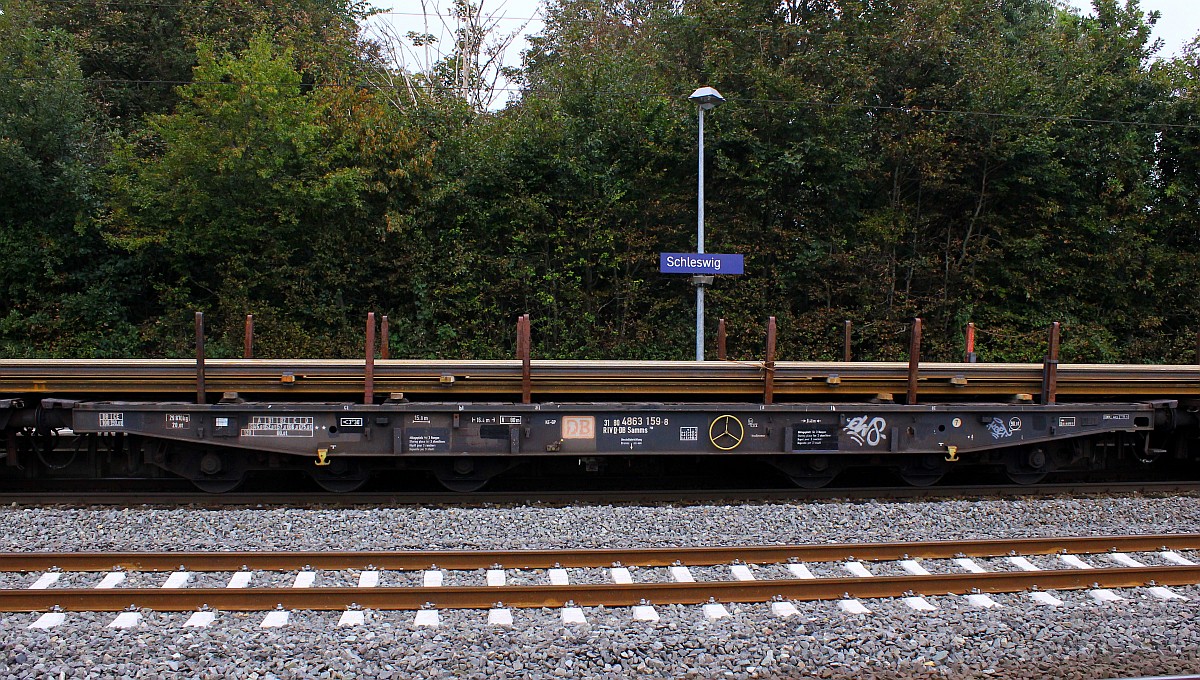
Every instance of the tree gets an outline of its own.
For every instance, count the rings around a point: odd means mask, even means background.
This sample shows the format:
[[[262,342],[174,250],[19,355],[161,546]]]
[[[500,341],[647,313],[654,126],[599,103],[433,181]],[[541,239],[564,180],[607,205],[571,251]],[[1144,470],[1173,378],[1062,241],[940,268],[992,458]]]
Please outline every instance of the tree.
[[[97,208],[93,177],[103,144],[81,80],[78,58],[65,35],[36,28],[32,7],[13,1],[0,14],[0,253],[0,296],[3,300],[0,316],[0,353],[10,355],[42,354],[111,355],[129,352],[135,345],[131,328],[124,319],[123,268],[112,260],[88,220]]]
[[[263,319],[264,351],[297,354],[361,353],[354,333],[377,293],[370,276],[379,263],[374,256],[384,239],[386,202],[372,197],[398,190],[410,173],[421,172],[413,139],[394,127],[366,128],[361,125],[380,121],[377,100],[354,88],[318,87],[306,92],[290,49],[276,48],[266,34],[259,34],[241,55],[221,54],[202,44],[193,82],[180,88],[176,113],[148,117],[148,139],[120,146],[110,167],[113,199],[106,232],[113,243],[129,251],[150,274],[146,332],[166,346],[187,336],[180,329],[188,323],[180,310],[211,310],[214,328],[235,329],[244,313],[253,312]],[[371,157],[359,157],[364,146]]]
[[[142,115],[169,113],[178,101],[176,87],[191,80],[201,42],[218,51],[239,52],[246,49],[257,32],[269,32],[277,42],[290,46],[303,80],[310,83],[356,73],[366,57],[357,38],[358,22],[370,13],[366,0],[231,0],[219,3],[208,0],[173,0],[169,2],[115,2],[111,0],[82,0],[46,3],[40,10],[40,24],[72,34],[84,76],[91,81],[91,89],[111,119],[127,131],[138,127]]]

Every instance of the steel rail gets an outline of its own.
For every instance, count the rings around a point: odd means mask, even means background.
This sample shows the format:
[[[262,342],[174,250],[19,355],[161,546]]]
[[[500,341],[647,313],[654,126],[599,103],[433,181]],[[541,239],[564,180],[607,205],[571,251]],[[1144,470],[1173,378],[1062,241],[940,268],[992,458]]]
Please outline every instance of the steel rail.
[[[763,362],[546,361],[531,361],[531,392],[546,395],[663,395],[690,394],[760,395],[768,372]],[[196,390],[196,362],[187,360],[35,360],[0,359],[0,394],[121,395],[190,393]],[[209,393],[232,392],[267,395],[362,394],[365,366],[364,360],[208,360],[205,364],[205,383]],[[376,360],[372,369],[375,393],[400,392],[427,397],[478,394],[520,394],[522,390],[522,361],[440,361]],[[792,397],[820,395],[835,399],[905,392],[909,365],[899,362],[774,362],[773,394]],[[1200,396],[1200,366],[1178,366],[1065,364],[1058,367],[1058,393],[1067,396]],[[1041,364],[922,363],[919,367],[919,393],[924,396],[979,397],[1039,393],[1042,379]]]
[[[982,574],[937,574],[925,576],[890,576],[800,580],[722,581],[715,582],[513,586],[330,588],[184,588],[0,590],[0,612],[41,611],[53,608],[84,611],[119,611],[135,607],[161,611],[189,611],[207,607],[230,611],[261,611],[277,607],[308,610],[340,610],[356,606],[379,610],[412,610],[425,608],[486,609],[499,605],[518,608],[577,606],[628,606],[640,604],[696,604],[710,602],[765,602],[778,598],[799,601],[897,597],[910,594],[931,595],[1018,592],[1034,588],[1049,590],[1134,587],[1150,584],[1165,586],[1200,584],[1200,566],[1074,569],[1029,572],[990,572]]]
[[[325,570],[360,569],[420,570],[433,567],[456,570],[468,570],[492,568],[529,569],[560,567],[610,567],[615,565],[657,567],[674,565],[703,566],[741,562],[749,563],[824,562],[854,559],[873,561],[914,558],[993,557],[1015,554],[1031,555],[1063,553],[1084,554],[1114,551],[1140,552],[1164,549],[1200,550],[1200,534],[1163,534],[1140,536],[1061,537],[953,541],[815,545],[620,549],[481,551],[269,552],[265,551],[105,553],[0,553],[0,572],[39,571],[56,568],[68,571],[106,571],[116,568],[134,571],[164,571],[182,569],[193,571],[298,570],[308,567]]]

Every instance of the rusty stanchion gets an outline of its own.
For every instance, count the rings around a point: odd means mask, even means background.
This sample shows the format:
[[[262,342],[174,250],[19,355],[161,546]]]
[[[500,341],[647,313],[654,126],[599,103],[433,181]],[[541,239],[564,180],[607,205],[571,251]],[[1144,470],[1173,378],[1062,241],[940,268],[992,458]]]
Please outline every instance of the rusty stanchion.
[[[390,336],[389,327],[389,320],[387,315],[383,315],[381,321],[381,329],[380,327],[381,339],[380,358],[386,360],[390,358],[389,340]]]
[[[922,327],[922,318],[916,317],[913,322],[910,344],[910,352],[908,373],[907,404],[912,405],[917,404],[918,383]]]
[[[247,314],[245,322],[244,347],[244,358],[249,359],[253,358],[253,347],[254,325],[253,314]]]
[[[205,375],[204,317],[202,312],[195,312],[195,319],[196,353],[196,378],[197,404],[206,404]]]
[[[776,317],[770,316],[768,321],[766,355],[766,360],[764,364],[765,374],[764,399],[764,403],[769,405],[773,403],[776,345],[777,328],[776,323]]]
[[[975,324],[971,321],[966,328],[966,335],[965,362],[970,363],[977,363],[977,356],[975,352]]]
[[[1044,360],[1042,394],[1042,404],[1051,405],[1056,403],[1057,373],[1060,345],[1060,322],[1053,322],[1049,328],[1048,352]]]
[[[531,337],[530,318],[527,313],[518,318],[517,331],[517,350],[518,358],[522,364],[522,403],[527,404],[531,403],[532,398],[531,389]]]
[[[364,404],[373,404],[374,398],[374,365],[375,343],[375,317],[374,312],[369,312],[367,316],[365,352],[364,379]]]
[[[852,334],[852,323],[849,319],[844,322],[844,361],[848,363],[852,361],[852,350],[851,346]]]
[[[718,322],[717,344],[718,360],[722,361],[726,360],[726,324],[725,319],[720,318]]]

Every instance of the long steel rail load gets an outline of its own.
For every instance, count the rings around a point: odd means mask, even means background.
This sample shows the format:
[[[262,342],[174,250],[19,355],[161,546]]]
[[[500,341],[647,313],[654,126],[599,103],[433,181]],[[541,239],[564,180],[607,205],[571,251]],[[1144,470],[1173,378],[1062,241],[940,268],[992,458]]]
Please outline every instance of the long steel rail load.
[[[908,388],[908,364],[899,362],[777,362],[769,369],[763,361],[531,361],[532,395],[617,397],[647,395],[755,397],[764,393],[767,371],[773,372],[773,394],[780,399],[845,399],[889,393],[904,395]],[[0,394],[109,395],[113,396],[187,394],[196,393],[196,362],[192,360],[52,360],[0,359]],[[365,360],[312,360],[226,359],[205,362],[206,390],[217,395],[228,392],[301,400],[314,395],[361,395],[364,389]],[[374,360],[374,390],[380,394],[400,392],[418,399],[466,398],[475,395],[521,395],[523,362],[508,360],[482,361],[450,360]],[[1058,398],[1200,397],[1200,366],[1064,364],[1057,367]],[[943,401],[1042,393],[1043,364],[921,363],[916,384],[920,397]]]

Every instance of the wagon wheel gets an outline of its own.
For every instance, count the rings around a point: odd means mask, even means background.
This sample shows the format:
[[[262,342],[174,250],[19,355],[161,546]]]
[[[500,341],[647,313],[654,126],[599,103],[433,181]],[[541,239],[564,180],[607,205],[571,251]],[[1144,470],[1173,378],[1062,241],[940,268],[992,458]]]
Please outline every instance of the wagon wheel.
[[[822,488],[831,483],[846,466],[842,460],[824,455],[806,455],[773,460],[769,462],[788,476],[791,481],[801,488],[812,489]]]
[[[440,461],[432,470],[435,477],[446,489],[458,492],[473,492],[482,488],[497,475],[509,469],[515,465],[515,461],[478,459],[464,456],[450,460]]]
[[[1006,462],[1006,474],[1013,483],[1021,485],[1030,485],[1040,483],[1054,468],[1051,458],[1043,448],[1034,448],[1027,450],[1017,451],[1010,454]]]
[[[245,477],[239,477],[235,478],[195,478],[190,480],[195,487],[202,491],[215,494],[226,493],[234,490],[243,483]]]
[[[371,478],[371,470],[364,464],[355,460],[344,458],[336,458],[329,461],[329,466],[315,466],[309,470],[310,477],[323,489],[332,493],[347,493],[355,491],[362,487]]]
[[[937,483],[949,471],[950,467],[943,454],[926,454],[908,457],[897,469],[898,474],[904,482],[915,487],[927,487]]]
[[[490,477],[478,478],[463,477],[438,471],[434,473],[439,483],[448,490],[452,491],[465,493],[477,491],[482,488],[490,481]]]

